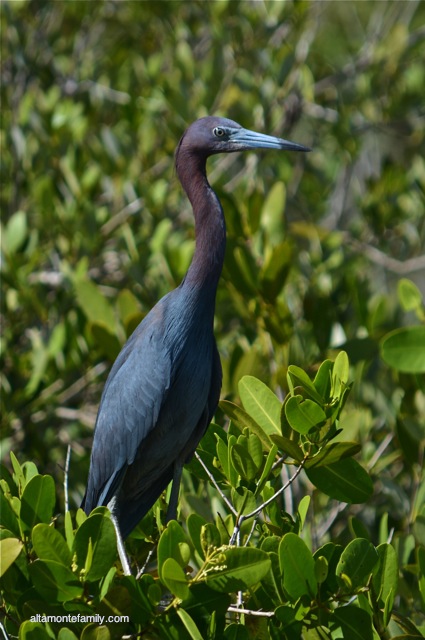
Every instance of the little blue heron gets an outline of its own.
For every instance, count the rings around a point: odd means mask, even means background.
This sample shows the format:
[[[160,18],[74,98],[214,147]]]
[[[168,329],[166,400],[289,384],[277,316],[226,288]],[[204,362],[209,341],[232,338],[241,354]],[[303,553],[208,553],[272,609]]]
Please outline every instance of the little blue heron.
[[[181,284],[162,298],[145,317],[123,347],[112,368],[104,388],[96,421],[87,489],[82,506],[87,514],[100,505],[108,505],[123,538],[127,537],[173,479],[173,483],[166,520],[176,519],[179,488],[183,464],[190,459],[209,424],[218,404],[222,378],[221,364],[213,332],[216,291],[224,260],[226,232],[222,207],[206,176],[206,160],[210,155],[254,149],[276,149],[296,151],[310,151],[307,147],[281,139],[247,130],[232,120],[216,117],[204,117],[194,122],[186,131],[179,142],[175,156],[177,175],[191,203],[195,220],[196,245],[192,262]]]

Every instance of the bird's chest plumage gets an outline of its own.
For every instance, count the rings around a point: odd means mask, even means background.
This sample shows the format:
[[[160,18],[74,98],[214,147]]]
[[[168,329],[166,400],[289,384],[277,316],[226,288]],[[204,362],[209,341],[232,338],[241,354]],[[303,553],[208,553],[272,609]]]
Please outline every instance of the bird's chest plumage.
[[[174,314],[169,320],[164,337],[164,341],[171,360],[171,372],[170,385],[160,417],[164,419],[164,427],[170,427],[180,432],[182,441],[198,422],[207,404],[210,391],[211,382],[214,341],[212,326],[212,320],[192,310],[192,305],[188,304],[186,309],[181,309],[180,313]]]
[[[135,459],[139,474],[146,478],[153,470],[157,472],[168,465],[171,458],[181,457],[185,458],[192,453],[208,423],[213,370],[215,344],[212,327],[212,315],[208,317],[202,313],[202,307],[188,296],[182,296],[178,290],[168,296],[156,312],[156,320],[152,327],[151,339],[161,347],[157,351],[159,360],[167,363],[168,378],[155,426],[140,443]]]

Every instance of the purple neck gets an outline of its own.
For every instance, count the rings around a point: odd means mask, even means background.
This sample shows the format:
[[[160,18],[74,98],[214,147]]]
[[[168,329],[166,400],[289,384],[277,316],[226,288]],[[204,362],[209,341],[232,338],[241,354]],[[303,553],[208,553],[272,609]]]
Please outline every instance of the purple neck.
[[[226,233],[225,222],[222,207],[215,193],[209,184],[206,175],[206,156],[196,155],[180,148],[176,160],[177,174],[186,193],[191,203],[195,220],[196,248],[190,267],[182,284],[194,288],[201,288],[205,292],[209,290],[214,297],[223,266],[226,240]]]

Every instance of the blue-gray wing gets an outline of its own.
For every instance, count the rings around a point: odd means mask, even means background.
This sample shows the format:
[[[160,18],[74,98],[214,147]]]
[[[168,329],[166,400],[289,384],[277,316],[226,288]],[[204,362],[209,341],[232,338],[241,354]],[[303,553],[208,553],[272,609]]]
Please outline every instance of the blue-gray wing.
[[[107,505],[119,488],[128,465],[132,464],[140,445],[156,425],[161,408],[166,399],[170,386],[172,362],[171,356],[162,339],[163,306],[157,305],[146,317],[125,344],[111,370],[103,392],[96,422],[88,483],[83,505],[87,513],[98,505]]]

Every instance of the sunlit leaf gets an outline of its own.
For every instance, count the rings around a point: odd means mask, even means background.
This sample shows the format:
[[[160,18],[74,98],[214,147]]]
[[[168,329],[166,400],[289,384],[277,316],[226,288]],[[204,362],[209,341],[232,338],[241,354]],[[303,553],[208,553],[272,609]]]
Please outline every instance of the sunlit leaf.
[[[185,567],[187,563],[186,557],[183,557],[179,543],[183,543],[187,544],[186,536],[182,528],[177,521],[171,520],[162,533],[158,545],[157,555],[158,557],[158,571],[162,580],[162,572],[165,561],[169,558],[173,558],[180,567]]]
[[[161,579],[171,592],[178,597],[182,599],[188,597],[189,591],[188,580],[180,564],[173,558],[169,557],[164,562],[162,566]]]
[[[98,513],[93,513],[80,525],[75,535],[73,551],[76,555],[77,564],[80,571],[86,566],[87,556],[91,555],[88,572],[84,577],[88,580],[97,580],[105,575],[116,558],[117,554],[115,528],[109,516]]]
[[[313,383],[305,372],[299,367],[291,364],[288,368],[288,372],[287,376],[289,380],[292,384],[294,386],[300,385],[312,399],[320,405],[322,403],[322,399],[316,388]]]
[[[244,376],[239,383],[239,391],[241,399],[245,409],[248,413],[262,428],[269,436],[273,433],[280,433],[280,419],[281,403],[272,391],[263,383],[259,380],[251,376]]]
[[[376,548],[379,558],[379,563],[375,568],[372,583],[376,596],[380,602],[381,606],[386,606],[391,610],[395,595],[397,592],[399,571],[397,554],[393,546],[384,542]]]
[[[56,499],[54,482],[52,477],[47,475],[37,475],[32,478],[25,487],[22,496],[21,503],[20,518],[24,530],[29,531],[39,522],[49,523],[53,515]]]
[[[381,355],[386,364],[401,372],[410,373],[425,373],[425,326],[412,326],[394,330],[387,334],[381,342]]]
[[[300,434],[306,434],[313,428],[318,426],[326,420],[326,415],[321,407],[314,401],[307,399],[303,400],[302,396],[297,395],[288,399],[284,406],[285,411],[285,415],[291,427]]]
[[[71,553],[63,536],[54,528],[43,523],[40,523],[33,528],[32,535],[32,543],[35,551],[38,557],[43,560],[53,560],[67,566],[71,563]]]
[[[1,557],[0,572],[0,578],[14,562],[19,555],[23,547],[22,541],[16,538],[11,537],[0,540],[0,553]]]
[[[230,402],[225,400],[220,402],[220,407],[233,422],[243,431],[244,428],[247,428],[258,436],[266,450],[270,449],[272,445],[271,441],[265,429],[262,428],[245,410]]]
[[[397,287],[397,291],[400,302],[403,307],[404,311],[413,311],[418,309],[422,306],[423,302],[423,298],[421,293],[415,283],[410,280],[406,278],[401,278],[398,282]]]

